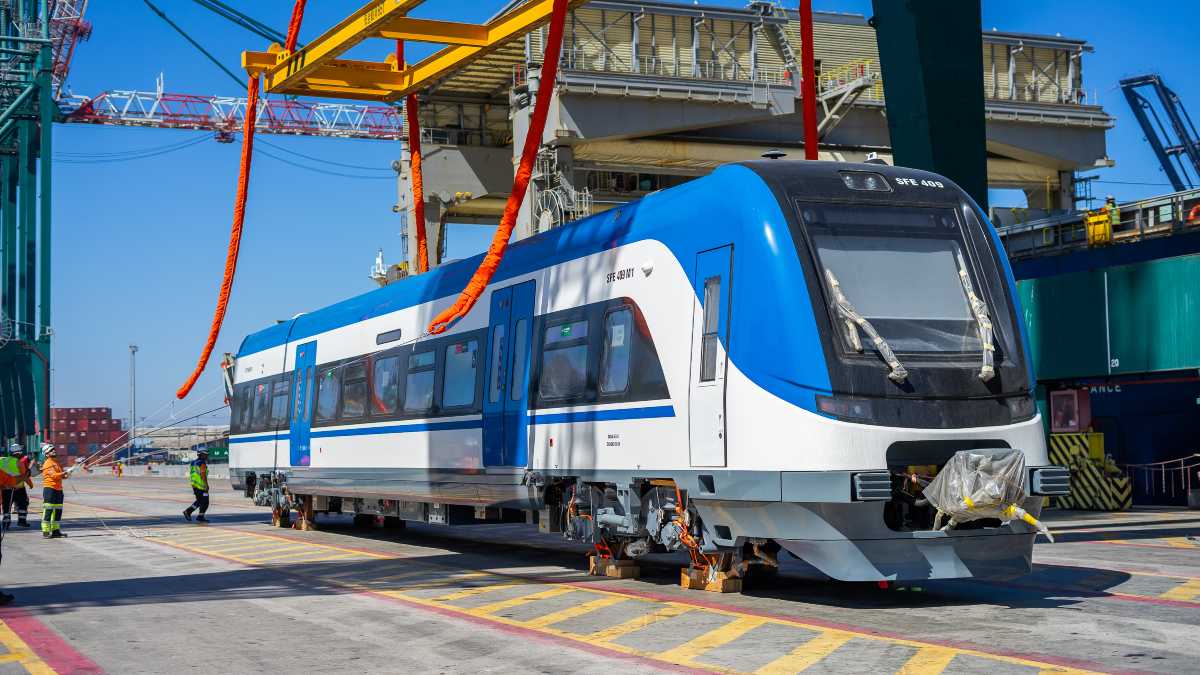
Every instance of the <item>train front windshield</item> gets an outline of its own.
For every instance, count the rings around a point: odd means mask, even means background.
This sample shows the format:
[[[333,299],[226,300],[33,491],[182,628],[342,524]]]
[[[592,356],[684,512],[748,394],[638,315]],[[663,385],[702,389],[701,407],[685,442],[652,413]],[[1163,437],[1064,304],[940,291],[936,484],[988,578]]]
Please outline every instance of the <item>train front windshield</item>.
[[[830,302],[840,298],[855,313],[867,320],[896,353],[979,354],[983,348],[979,328],[979,304],[973,308],[969,291],[982,287],[971,265],[964,234],[954,210],[947,208],[894,207],[857,205],[805,204],[800,209]],[[844,348],[859,351],[857,327],[850,327],[844,311],[838,314]],[[869,338],[865,348],[872,349]]]

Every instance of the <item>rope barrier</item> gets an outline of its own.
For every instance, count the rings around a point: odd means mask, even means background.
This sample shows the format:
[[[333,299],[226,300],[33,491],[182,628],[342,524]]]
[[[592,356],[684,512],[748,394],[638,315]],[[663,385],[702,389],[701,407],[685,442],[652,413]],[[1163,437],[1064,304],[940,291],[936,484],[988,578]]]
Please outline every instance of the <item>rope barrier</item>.
[[[188,395],[205,368],[217,341],[226,314],[235,276],[245,217],[245,209],[247,200],[260,86],[260,78],[255,74],[250,74],[248,82],[247,102],[245,111],[242,148],[233,220],[224,272],[217,303],[207,339],[195,369],[176,393],[177,398],[182,399]],[[305,6],[305,0],[296,0],[289,26],[285,49],[290,51],[295,48]]]
[[[499,226],[484,258],[474,274],[453,305],[440,313],[430,324],[427,330],[430,334],[441,334],[454,322],[468,313],[476,303],[495,273],[504,254],[514,228],[516,217],[525,196],[535,160],[541,143],[549,106],[553,96],[563,39],[568,0],[555,0],[544,54],[538,93],[526,137],[518,170]]]

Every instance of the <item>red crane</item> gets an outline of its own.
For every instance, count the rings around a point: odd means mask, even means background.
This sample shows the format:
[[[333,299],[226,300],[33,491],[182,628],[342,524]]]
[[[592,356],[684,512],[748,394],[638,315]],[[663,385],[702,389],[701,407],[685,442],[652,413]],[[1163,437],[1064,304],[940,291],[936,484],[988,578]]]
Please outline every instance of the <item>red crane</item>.
[[[63,86],[67,77],[75,48],[78,42],[86,40],[91,36],[92,26],[84,17],[89,0],[59,0],[54,3],[49,25],[49,30],[53,56],[52,73],[53,90],[55,99],[61,98]]]
[[[60,103],[66,122],[216,131],[219,142],[231,142],[235,131],[243,127],[247,99],[239,97],[194,95],[163,92],[161,77],[156,91],[110,90],[93,97],[67,96]],[[255,131],[261,133],[385,140],[397,140],[403,136],[403,117],[401,109],[383,105],[332,103],[277,98],[260,100]]]

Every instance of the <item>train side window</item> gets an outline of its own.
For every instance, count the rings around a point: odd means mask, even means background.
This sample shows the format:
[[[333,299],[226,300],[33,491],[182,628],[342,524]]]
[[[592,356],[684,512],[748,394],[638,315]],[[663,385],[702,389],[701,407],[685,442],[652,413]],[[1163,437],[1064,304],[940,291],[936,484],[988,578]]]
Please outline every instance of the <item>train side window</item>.
[[[523,398],[525,376],[528,360],[526,353],[528,347],[529,319],[520,319],[515,326],[512,357],[511,378],[509,387],[511,400],[518,401]]]
[[[341,367],[336,366],[323,369],[320,373],[318,380],[318,390],[316,408],[316,423],[329,422],[336,419],[340,394]]]
[[[315,367],[311,365],[306,368],[306,381],[304,391],[305,397],[302,410],[303,415],[302,419],[311,421],[313,414],[313,401],[315,397],[314,390],[314,379]]]
[[[721,290],[721,276],[715,276],[705,279],[704,286],[703,321],[701,343],[701,359],[700,382],[715,381],[716,375],[719,318]]]
[[[580,320],[547,326],[544,336],[539,392],[542,399],[564,399],[576,397],[585,394],[587,387],[588,359],[588,321]]]
[[[379,415],[389,415],[395,412],[398,404],[400,360],[400,356],[396,355],[378,359],[374,362],[372,382],[372,413]]]
[[[342,410],[342,417],[346,419],[358,419],[363,417],[366,412],[367,389],[366,372],[366,364],[362,361],[358,361],[346,366],[343,373]]]
[[[239,384],[235,390],[233,414],[231,416],[231,424],[234,433],[244,433],[249,431],[251,418],[250,414],[252,401],[251,387],[244,384]]]
[[[290,375],[286,375],[272,384],[269,423],[270,428],[288,427],[288,407],[290,400]]]
[[[475,402],[475,396],[477,377],[478,340],[468,340],[461,342],[448,344],[446,348],[445,361],[445,368],[442,397],[442,408],[456,408],[470,406]]]
[[[491,344],[491,371],[488,376],[488,402],[493,403],[499,402],[504,383],[504,375],[503,360],[505,344],[505,332],[506,328],[504,324],[497,324],[493,329]]]
[[[602,394],[617,394],[627,392],[629,384],[632,331],[632,313],[627,307],[610,312],[606,315],[604,325],[605,330],[601,364],[600,390]]]
[[[251,426],[256,430],[264,429],[267,425],[268,411],[270,396],[269,383],[259,383],[254,385],[253,396],[253,409],[251,421]]]
[[[423,352],[411,354],[408,359],[408,369],[406,379],[406,389],[403,410],[408,413],[428,411],[432,408],[434,384],[436,352],[431,350]]]

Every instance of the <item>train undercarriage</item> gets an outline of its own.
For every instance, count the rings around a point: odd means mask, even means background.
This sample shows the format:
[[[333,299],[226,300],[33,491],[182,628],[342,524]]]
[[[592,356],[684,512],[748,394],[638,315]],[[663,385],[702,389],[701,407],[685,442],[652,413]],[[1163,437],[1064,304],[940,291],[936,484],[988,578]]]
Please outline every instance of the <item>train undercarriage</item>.
[[[598,482],[570,476],[547,477],[530,471],[517,475],[508,499],[445,499],[451,493],[463,495],[462,485],[423,499],[413,493],[394,499],[369,492],[344,492],[313,478],[289,481],[286,473],[246,473],[239,483],[257,505],[272,507],[274,525],[311,529],[320,514],[352,514],[357,525],[399,528],[409,521],[444,526],[492,523],[525,523],[591,547],[589,568],[593,574],[620,577],[638,576],[638,560],[649,554],[685,553],[689,563],[680,576],[684,587],[723,591],[738,591],[745,577],[775,574],[781,554],[789,554],[806,565],[810,576],[847,581],[899,581],[950,578],[1014,576],[1029,573],[1034,536],[1049,533],[1038,520],[1044,495],[1065,494],[1069,488],[1067,471],[1059,467],[1025,468],[1023,461],[1008,464],[1011,473],[1001,481],[986,468],[1021,454],[1018,450],[965,450],[960,459],[984,463],[960,467],[963,480],[951,489],[959,508],[937,503],[934,479],[951,475],[942,465],[900,467],[896,470],[852,473],[822,472],[829,501],[713,499],[713,488],[701,486],[694,500],[676,478],[634,478],[619,482]],[[1002,499],[989,497],[1000,487],[1008,494]]]

